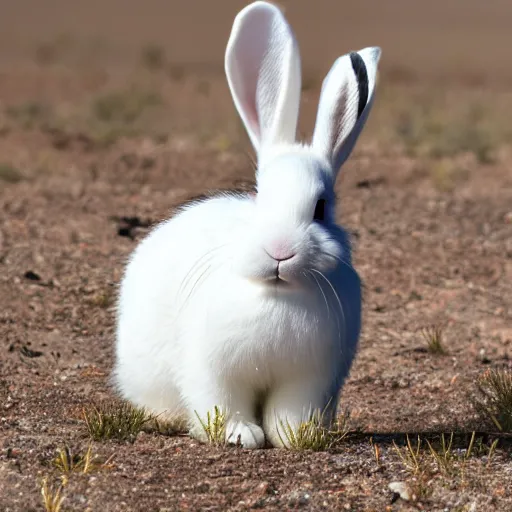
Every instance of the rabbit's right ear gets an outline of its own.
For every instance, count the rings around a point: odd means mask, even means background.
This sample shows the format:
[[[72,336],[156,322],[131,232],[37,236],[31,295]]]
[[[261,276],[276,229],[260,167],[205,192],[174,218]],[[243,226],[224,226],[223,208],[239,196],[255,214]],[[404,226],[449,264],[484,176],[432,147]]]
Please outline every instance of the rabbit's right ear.
[[[260,153],[263,147],[281,143],[295,143],[301,88],[301,71],[299,49],[293,32],[280,9],[271,3],[257,1],[244,8],[236,17],[227,46],[225,58],[225,69],[228,82],[236,108],[244,123],[256,153]]]

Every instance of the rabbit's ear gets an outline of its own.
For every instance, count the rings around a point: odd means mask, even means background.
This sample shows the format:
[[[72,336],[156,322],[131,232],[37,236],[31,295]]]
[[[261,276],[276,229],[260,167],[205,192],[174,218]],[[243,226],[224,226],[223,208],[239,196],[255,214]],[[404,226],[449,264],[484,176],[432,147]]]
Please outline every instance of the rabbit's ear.
[[[373,103],[377,72],[381,51],[379,47],[369,47],[356,52],[352,52],[337,59],[325,79],[322,86],[317,117],[312,142],[312,147],[331,161],[335,176],[352,151],[359,136],[364,126]]]
[[[257,154],[265,146],[281,143],[294,143],[295,139],[299,109],[301,85],[301,70],[299,49],[293,32],[279,8],[271,3],[256,1],[239,12],[235,19],[225,55],[225,69],[228,82],[236,108],[244,123]]]

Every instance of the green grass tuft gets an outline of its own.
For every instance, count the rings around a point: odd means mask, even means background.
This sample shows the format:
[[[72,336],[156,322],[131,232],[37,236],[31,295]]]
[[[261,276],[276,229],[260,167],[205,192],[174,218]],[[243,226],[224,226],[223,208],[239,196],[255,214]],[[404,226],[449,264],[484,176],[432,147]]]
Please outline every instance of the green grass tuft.
[[[15,122],[24,129],[33,129],[39,127],[47,121],[51,114],[50,107],[39,102],[33,101],[7,107],[5,111],[7,117]]]
[[[337,443],[344,439],[348,434],[348,423],[349,417],[348,413],[343,414],[334,424],[328,425],[325,416],[325,411],[316,411],[312,413],[307,421],[301,422],[297,428],[293,428],[290,424],[288,420],[279,419],[279,424],[285,438],[282,437],[279,427],[277,431],[282,444],[290,449],[297,451],[309,450],[316,451],[325,451],[330,449]]]
[[[0,163],[0,180],[9,183],[17,183],[23,180],[24,177],[21,171],[15,167],[9,164],[4,163]]]
[[[141,59],[142,63],[148,70],[153,71],[158,71],[164,68],[166,61],[165,50],[161,46],[154,44],[149,44],[142,49],[141,55]]]
[[[154,92],[143,92],[134,88],[107,93],[95,99],[92,106],[94,114],[98,120],[107,123],[113,123],[130,124],[136,121],[144,112],[148,108],[160,105],[162,102],[160,95]]]
[[[126,402],[116,402],[112,401],[103,403],[98,406],[91,406],[83,410],[83,415],[88,431],[89,435],[93,440],[98,441],[113,439],[121,441],[133,441],[141,430],[150,422],[154,419],[153,415],[149,414],[143,409],[137,408]]]
[[[427,349],[429,353],[439,355],[443,355],[448,354],[444,346],[443,338],[444,334],[444,327],[440,325],[432,325],[421,329],[421,333],[427,345]]]
[[[512,371],[505,369],[493,369],[487,371],[480,376],[477,381],[477,396],[473,398],[473,404],[479,414],[497,427],[499,431],[506,432],[512,432]]]
[[[226,444],[226,428],[227,418],[225,413],[217,406],[215,406],[213,412],[207,411],[206,420],[203,420],[196,411],[195,413],[207,438],[207,442],[215,446],[220,446]]]

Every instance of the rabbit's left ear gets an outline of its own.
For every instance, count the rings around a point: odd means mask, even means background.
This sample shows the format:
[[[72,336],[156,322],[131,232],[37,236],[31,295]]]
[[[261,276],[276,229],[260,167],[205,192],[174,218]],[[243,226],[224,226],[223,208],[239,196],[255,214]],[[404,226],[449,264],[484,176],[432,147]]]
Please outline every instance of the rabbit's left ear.
[[[322,86],[317,117],[311,146],[330,161],[335,175],[351,153],[367,119],[373,103],[377,72],[381,51],[379,47],[370,47],[356,52],[352,52],[337,59],[324,81]]]

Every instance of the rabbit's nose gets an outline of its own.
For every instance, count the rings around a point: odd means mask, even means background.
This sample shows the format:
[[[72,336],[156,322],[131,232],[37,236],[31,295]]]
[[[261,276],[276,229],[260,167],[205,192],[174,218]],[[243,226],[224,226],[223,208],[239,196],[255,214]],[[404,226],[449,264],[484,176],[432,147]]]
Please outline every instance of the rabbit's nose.
[[[280,262],[292,259],[296,254],[294,250],[288,247],[279,244],[274,246],[270,249],[265,249],[265,252],[273,259]]]

